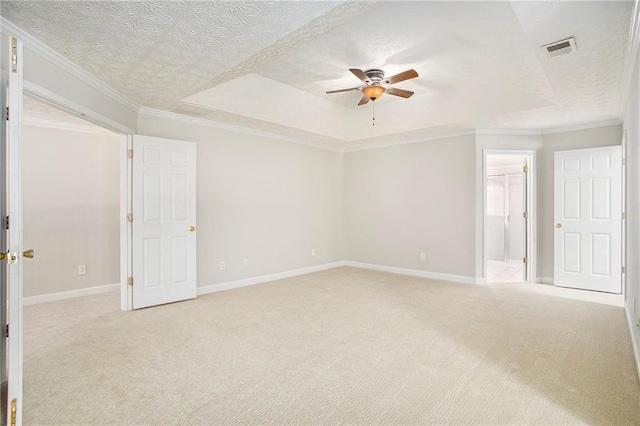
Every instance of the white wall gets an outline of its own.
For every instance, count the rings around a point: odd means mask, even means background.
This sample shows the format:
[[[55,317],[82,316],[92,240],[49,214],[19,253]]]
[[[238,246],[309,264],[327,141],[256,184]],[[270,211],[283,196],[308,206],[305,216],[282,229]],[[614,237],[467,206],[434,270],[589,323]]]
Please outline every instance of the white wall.
[[[138,124],[139,134],[197,142],[197,252],[198,285],[203,286],[286,271],[343,260],[342,239],[342,197],[343,161],[341,153],[205,126],[140,114]],[[226,271],[219,271],[218,264],[223,259],[226,263]],[[311,256],[311,248],[316,248],[316,256]],[[248,258],[248,266],[243,266],[243,258]]]
[[[345,153],[344,200],[344,221],[346,260],[447,274],[468,278],[475,276],[474,226],[475,174],[475,135],[460,136],[390,147]],[[426,252],[426,260],[420,261],[420,252]]]
[[[114,134],[93,133],[25,125],[23,129],[23,206],[24,248],[35,250],[35,258],[24,261],[24,293],[26,297],[119,283],[119,168],[118,153],[120,137]],[[82,264],[87,265],[87,275],[78,276],[78,266]]]
[[[626,180],[627,184],[626,201],[627,228],[626,235],[626,295],[625,306],[634,345],[635,354],[640,375],[640,328],[635,325],[640,324],[640,117],[640,56],[638,56],[632,74],[632,83],[628,95],[628,103],[624,123],[624,129],[626,133]]]
[[[622,126],[615,125],[590,129],[543,135],[542,140],[542,148],[538,152],[538,269],[540,277],[553,277],[554,269],[554,182],[554,155],[556,151],[588,148],[615,145],[620,145],[622,136]]]

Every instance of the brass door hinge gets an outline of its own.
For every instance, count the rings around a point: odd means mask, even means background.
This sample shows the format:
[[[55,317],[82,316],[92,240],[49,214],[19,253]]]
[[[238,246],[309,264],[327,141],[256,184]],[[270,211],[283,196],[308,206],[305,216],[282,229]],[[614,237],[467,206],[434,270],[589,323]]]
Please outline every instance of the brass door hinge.
[[[626,267],[624,266],[622,266],[621,269],[622,274],[625,274],[626,272]]]
[[[13,37],[11,37],[11,70],[13,73],[17,73],[17,63],[18,59],[17,52],[17,38]]]
[[[524,165],[526,166],[523,166],[523,173],[528,173],[528,166]]]
[[[528,212],[523,212],[523,218],[527,219],[528,217]]]
[[[133,286],[134,284],[134,278],[132,277],[128,277],[127,282],[127,283],[129,286]]]
[[[133,149],[131,149],[127,151],[127,157],[131,159],[132,158],[134,157],[134,153]]]
[[[17,399],[15,398],[11,400],[10,405],[10,424],[11,426],[15,426],[16,425],[17,407]]]
[[[622,212],[622,220],[626,220],[626,213],[624,212]]]
[[[133,222],[134,218],[133,219],[133,214],[131,213],[130,212],[127,216],[128,223],[129,222]]]
[[[528,259],[527,257],[523,257],[523,262],[524,264],[528,264]]]

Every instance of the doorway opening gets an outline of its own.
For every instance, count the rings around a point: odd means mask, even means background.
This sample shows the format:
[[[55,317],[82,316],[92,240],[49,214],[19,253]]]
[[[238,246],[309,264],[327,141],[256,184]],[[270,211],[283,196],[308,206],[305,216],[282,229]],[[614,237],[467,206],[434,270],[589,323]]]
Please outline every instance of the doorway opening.
[[[24,247],[34,250],[34,258],[23,265],[24,342],[24,417],[27,422],[38,409],[37,400],[51,398],[46,386],[41,386],[33,372],[54,368],[47,365],[49,358],[64,363],[65,348],[42,338],[49,322],[73,321],[75,307],[91,305],[94,312],[103,312],[105,305],[113,306],[113,311],[119,311],[120,271],[120,161],[122,136],[79,117],[55,105],[25,93],[23,98],[22,143],[22,165],[23,237]]]
[[[23,142],[22,171],[23,193],[23,239],[25,247],[35,250],[34,259],[23,267],[24,304],[28,305],[105,292],[118,291],[120,287],[120,189],[119,185],[120,167],[119,159],[121,139],[119,135],[25,94],[23,108]]]
[[[527,282],[531,280],[529,265],[531,261],[531,221],[532,211],[531,204],[530,175],[529,171],[532,161],[532,153],[520,151],[486,151],[484,164],[485,224],[484,234],[485,256],[485,282]]]

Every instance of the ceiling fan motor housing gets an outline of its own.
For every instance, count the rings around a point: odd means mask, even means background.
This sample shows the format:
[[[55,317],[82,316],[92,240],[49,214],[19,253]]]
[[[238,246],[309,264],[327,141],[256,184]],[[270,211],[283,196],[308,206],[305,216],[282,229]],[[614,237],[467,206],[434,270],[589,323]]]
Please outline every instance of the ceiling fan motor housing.
[[[364,72],[371,82],[375,83],[379,83],[383,81],[384,77],[384,71],[379,69],[371,69],[364,71]]]

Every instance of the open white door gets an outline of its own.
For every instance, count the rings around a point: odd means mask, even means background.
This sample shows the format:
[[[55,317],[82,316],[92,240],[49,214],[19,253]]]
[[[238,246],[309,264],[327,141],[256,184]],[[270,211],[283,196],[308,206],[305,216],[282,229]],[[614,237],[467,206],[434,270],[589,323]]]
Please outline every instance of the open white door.
[[[0,390],[1,402],[0,404],[1,422],[2,426],[7,424],[7,370],[7,337],[6,332],[8,323],[7,312],[7,266],[4,261],[0,261],[0,317],[1,321],[0,328],[0,381],[1,385]],[[6,120],[0,120],[0,178],[2,182],[0,186],[0,253],[6,254],[9,250],[8,245],[8,237],[6,229],[6,217],[8,217],[7,194],[7,133]],[[0,80],[0,110],[5,110],[7,103],[6,94],[8,77],[3,69]]]
[[[621,293],[621,276],[622,260],[621,256],[622,184],[622,163],[620,146],[607,147],[555,152],[554,204],[555,226],[554,251],[554,285],[613,293]]]
[[[3,400],[3,419],[8,425],[22,424],[22,320],[22,201],[21,197],[22,93],[22,43],[14,38],[9,38],[7,52],[2,53],[7,56],[9,69],[2,72],[2,119],[4,123],[1,136],[2,162],[1,172],[3,189],[1,193],[3,197],[0,225],[3,233],[0,261],[2,265],[2,283],[5,287],[2,293],[6,298],[6,325],[2,331],[4,343],[3,364]],[[3,39],[3,46],[8,39]]]
[[[133,140],[132,207],[132,237],[133,243],[132,296],[134,309],[195,298],[197,294],[196,271],[196,147],[195,143],[134,135]]]

